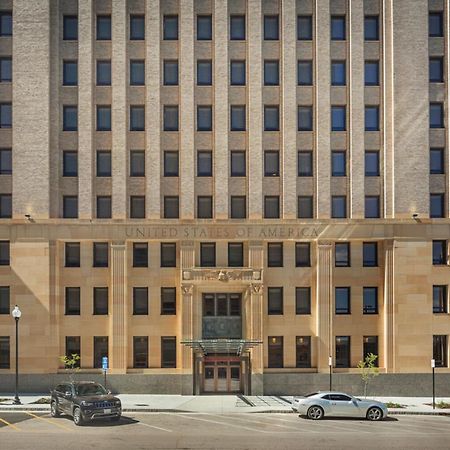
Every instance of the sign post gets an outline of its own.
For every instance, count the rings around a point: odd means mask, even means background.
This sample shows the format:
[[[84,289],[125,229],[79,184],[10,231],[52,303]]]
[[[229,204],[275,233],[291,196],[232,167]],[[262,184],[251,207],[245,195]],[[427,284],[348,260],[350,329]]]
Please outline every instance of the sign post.
[[[432,382],[433,400],[432,404],[433,406],[433,411],[435,408],[435,359],[431,359],[432,377]]]
[[[332,391],[332,367],[333,361],[332,356],[329,356],[328,360],[329,370],[329,390]]]
[[[103,356],[102,359],[102,368],[104,375],[104,383],[106,389],[106,376],[108,368],[108,358],[107,356]]]

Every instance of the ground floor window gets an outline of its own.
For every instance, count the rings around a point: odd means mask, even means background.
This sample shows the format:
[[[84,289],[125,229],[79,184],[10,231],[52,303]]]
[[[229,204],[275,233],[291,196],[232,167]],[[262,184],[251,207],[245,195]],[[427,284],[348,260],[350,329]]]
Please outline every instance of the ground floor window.
[[[310,336],[297,336],[296,339],[296,368],[307,368],[311,367],[311,340]]]
[[[448,363],[447,362],[447,335],[433,335],[433,358],[435,361],[435,367],[447,367]]]
[[[350,367],[350,336],[336,336],[335,347],[335,367],[347,368]]]
[[[148,336],[133,336],[133,368],[148,368]]]
[[[104,357],[108,357],[108,337],[106,336],[94,336],[94,368],[102,368],[102,358]]]
[[[363,341],[363,358],[365,359],[369,353],[379,356],[378,355],[378,336],[364,336]],[[374,362],[375,366],[378,367],[379,365],[379,358],[377,358]]]
[[[9,369],[10,367],[10,337],[8,336],[0,336],[0,369]]]
[[[81,357],[81,351],[80,336],[66,336],[66,350],[65,354],[68,358],[72,358],[72,355],[75,354]],[[81,365],[81,359],[80,359],[76,362],[75,367],[80,367]]]
[[[161,337],[161,368],[176,368],[176,337],[172,336],[168,337]]]
[[[283,336],[270,336],[268,339],[268,368],[282,368],[284,364],[283,363]]]

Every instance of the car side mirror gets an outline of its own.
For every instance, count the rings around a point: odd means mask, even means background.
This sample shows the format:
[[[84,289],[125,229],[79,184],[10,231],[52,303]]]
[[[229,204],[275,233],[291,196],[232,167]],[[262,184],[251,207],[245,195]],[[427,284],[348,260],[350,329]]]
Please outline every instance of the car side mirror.
[[[72,393],[70,391],[66,391],[65,394],[66,397],[72,397]]]

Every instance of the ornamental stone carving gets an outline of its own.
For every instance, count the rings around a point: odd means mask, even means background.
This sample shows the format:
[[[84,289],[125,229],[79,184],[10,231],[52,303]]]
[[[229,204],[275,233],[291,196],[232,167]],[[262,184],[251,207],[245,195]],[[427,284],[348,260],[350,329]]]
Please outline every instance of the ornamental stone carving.
[[[181,286],[182,292],[184,295],[188,295],[192,294],[193,290],[193,285],[191,284],[186,284],[188,285],[183,285]]]
[[[251,283],[250,288],[252,293],[257,294],[261,293],[262,289],[262,285],[261,284]]]

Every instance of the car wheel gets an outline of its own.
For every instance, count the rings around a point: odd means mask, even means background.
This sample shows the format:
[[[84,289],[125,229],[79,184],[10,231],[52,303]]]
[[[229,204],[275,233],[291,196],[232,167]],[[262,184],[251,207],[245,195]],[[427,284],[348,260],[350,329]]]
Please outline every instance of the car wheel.
[[[76,426],[81,426],[83,425],[83,420],[80,408],[79,409],[78,407],[74,409],[73,414],[73,420]]]
[[[372,407],[367,411],[366,418],[369,420],[374,421],[378,421],[382,419],[383,415],[381,409],[377,407]]]
[[[318,420],[322,419],[324,415],[324,411],[323,410],[320,406],[312,406],[308,409],[307,414],[308,418],[314,420]]]
[[[58,407],[56,401],[52,401],[51,404],[51,416],[54,417],[58,417],[60,416],[60,412]]]

